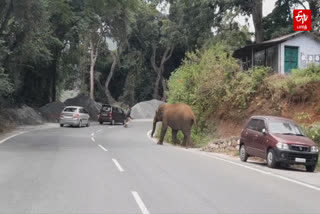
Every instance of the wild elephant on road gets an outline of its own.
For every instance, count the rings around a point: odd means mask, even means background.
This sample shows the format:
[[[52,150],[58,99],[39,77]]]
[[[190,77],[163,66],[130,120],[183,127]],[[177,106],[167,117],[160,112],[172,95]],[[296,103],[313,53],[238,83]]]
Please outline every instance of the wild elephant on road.
[[[163,142],[168,126],[172,128],[172,141],[174,144],[179,143],[177,138],[177,134],[180,129],[184,133],[183,145],[188,148],[190,145],[191,138],[190,138],[192,126],[195,124],[196,120],[195,116],[190,106],[186,104],[182,103],[176,104],[164,104],[160,105],[155,115],[153,122],[153,127],[151,137],[153,137],[156,127],[156,122],[162,121],[162,126],[160,138],[158,144],[163,146]]]

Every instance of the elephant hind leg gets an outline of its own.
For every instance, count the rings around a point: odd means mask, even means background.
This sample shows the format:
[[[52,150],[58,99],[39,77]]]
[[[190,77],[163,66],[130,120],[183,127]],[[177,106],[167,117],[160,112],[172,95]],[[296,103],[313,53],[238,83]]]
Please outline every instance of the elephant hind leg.
[[[187,148],[191,147],[190,146],[191,137],[190,139],[191,132],[189,131],[184,131],[183,134],[184,134],[183,145],[184,146]]]
[[[179,139],[178,141],[177,136],[178,130],[176,130],[172,129],[172,143],[175,144],[180,144]]]
[[[167,125],[166,124],[162,124],[161,133],[160,138],[158,143],[159,145],[163,145],[164,138],[167,130]]]

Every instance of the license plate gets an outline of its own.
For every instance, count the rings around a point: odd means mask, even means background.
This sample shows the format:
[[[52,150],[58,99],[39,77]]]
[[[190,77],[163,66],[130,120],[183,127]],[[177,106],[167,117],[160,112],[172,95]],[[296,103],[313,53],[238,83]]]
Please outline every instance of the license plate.
[[[295,162],[304,163],[306,162],[306,159],[302,158],[295,158]]]

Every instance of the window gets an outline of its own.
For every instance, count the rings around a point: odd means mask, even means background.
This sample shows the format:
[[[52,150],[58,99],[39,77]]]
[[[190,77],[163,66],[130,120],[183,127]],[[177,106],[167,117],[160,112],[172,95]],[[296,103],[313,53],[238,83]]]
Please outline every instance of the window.
[[[64,112],[76,112],[77,108],[66,108],[65,107]]]
[[[84,113],[84,111],[81,107],[79,110],[79,113]]]
[[[265,128],[265,124],[263,120],[259,119],[253,119],[249,122],[248,129],[249,129],[260,132],[263,132],[261,131]]]
[[[289,121],[270,121],[268,126],[271,133],[276,134],[293,135],[304,136],[304,134],[301,128],[297,125]]]
[[[111,107],[109,106],[103,106],[102,109],[102,111],[111,111]]]

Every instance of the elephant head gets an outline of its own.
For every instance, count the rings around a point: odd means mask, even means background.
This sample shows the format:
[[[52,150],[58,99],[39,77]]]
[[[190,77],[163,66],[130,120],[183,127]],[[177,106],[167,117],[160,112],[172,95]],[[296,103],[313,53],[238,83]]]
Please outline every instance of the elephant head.
[[[155,113],[154,119],[153,122],[153,127],[151,135],[152,138],[153,136],[153,135],[155,131],[156,127],[156,123],[160,121],[162,121],[162,117],[164,108],[164,105],[161,105]]]

